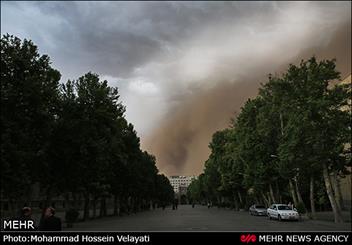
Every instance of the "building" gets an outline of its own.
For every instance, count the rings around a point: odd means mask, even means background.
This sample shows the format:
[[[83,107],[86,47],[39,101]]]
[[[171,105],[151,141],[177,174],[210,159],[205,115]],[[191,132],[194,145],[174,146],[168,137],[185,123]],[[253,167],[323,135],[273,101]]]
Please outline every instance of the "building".
[[[188,187],[193,180],[197,178],[194,176],[170,176],[169,179],[170,183],[172,186],[176,194],[186,194],[187,190]]]

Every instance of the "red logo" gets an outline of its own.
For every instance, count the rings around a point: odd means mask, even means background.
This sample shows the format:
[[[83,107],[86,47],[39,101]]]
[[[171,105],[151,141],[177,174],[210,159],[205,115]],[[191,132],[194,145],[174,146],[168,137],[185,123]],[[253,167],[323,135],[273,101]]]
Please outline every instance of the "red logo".
[[[244,234],[240,236],[240,238],[241,242],[246,243],[252,242],[256,242],[256,235],[252,234],[254,235],[248,234],[244,235]]]

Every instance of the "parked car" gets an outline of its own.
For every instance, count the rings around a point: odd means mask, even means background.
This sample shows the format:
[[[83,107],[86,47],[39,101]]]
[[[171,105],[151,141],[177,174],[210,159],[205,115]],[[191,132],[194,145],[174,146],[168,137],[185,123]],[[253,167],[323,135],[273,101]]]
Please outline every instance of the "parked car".
[[[272,204],[267,210],[267,214],[269,218],[270,219],[274,218],[280,220],[278,221],[285,220],[299,220],[299,215],[296,209],[291,209],[293,208],[285,204]]]
[[[252,205],[249,209],[249,211],[250,215],[254,215],[263,216],[267,215],[267,210],[265,206],[263,205],[257,204]]]

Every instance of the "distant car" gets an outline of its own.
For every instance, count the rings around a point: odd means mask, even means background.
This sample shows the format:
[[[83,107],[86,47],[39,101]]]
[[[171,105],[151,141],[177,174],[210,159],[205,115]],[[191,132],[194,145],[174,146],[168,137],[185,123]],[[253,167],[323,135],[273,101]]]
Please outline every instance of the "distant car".
[[[267,215],[267,210],[265,206],[263,205],[253,204],[255,205],[252,205],[249,209],[249,211],[250,215],[254,215],[263,216]]]
[[[285,204],[272,204],[267,210],[267,214],[269,218],[270,219],[274,218],[280,220],[278,221],[285,220],[299,220],[299,215],[297,211],[291,207]]]

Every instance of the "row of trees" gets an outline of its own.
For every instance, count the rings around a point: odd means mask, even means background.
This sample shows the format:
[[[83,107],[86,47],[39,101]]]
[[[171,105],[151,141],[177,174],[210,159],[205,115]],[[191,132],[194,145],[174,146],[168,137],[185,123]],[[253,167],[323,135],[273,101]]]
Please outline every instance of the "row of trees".
[[[335,60],[325,60],[318,62],[314,56],[306,61],[302,61],[299,66],[290,65],[288,71],[281,76],[269,76],[269,81],[261,86],[257,97],[247,101],[236,118],[231,121],[231,127],[217,132],[213,136],[210,144],[211,154],[206,162],[204,171],[195,182],[191,184],[188,190],[188,197],[199,201],[208,200],[218,203],[226,201],[233,203],[236,209],[245,208],[253,202],[264,203],[268,206],[272,203],[290,201],[304,210],[309,206],[314,219],[317,201],[322,204],[329,203],[334,213],[335,222],[342,222],[341,211],[344,207],[339,182],[350,173],[347,168],[351,166],[351,112],[350,108],[351,84],[332,86],[331,82],[341,78],[335,67]]]
[[[51,67],[49,57],[45,55],[39,55],[37,48],[32,42],[5,34],[1,39],[1,194],[1,199],[14,203],[30,203],[32,196],[33,183],[40,184],[41,195],[48,204],[53,197],[62,196],[71,201],[84,196],[84,218],[89,217],[89,206],[96,207],[96,202],[100,201],[100,215],[106,215],[106,198],[114,197],[114,213],[119,214],[121,203],[128,204],[130,209],[138,210],[143,206],[148,206],[150,202],[164,204],[173,201],[173,190],[168,180],[164,175],[158,174],[155,157],[140,149],[140,142],[132,124],[128,123],[124,116],[125,108],[120,102],[117,88],[109,87],[106,81],[100,81],[98,75],[89,72],[76,80],[60,84],[60,72]]]

